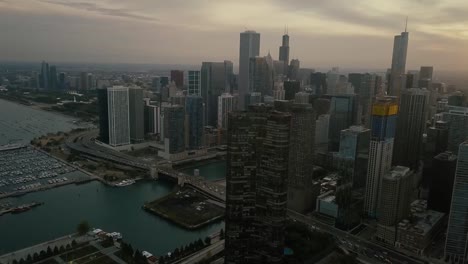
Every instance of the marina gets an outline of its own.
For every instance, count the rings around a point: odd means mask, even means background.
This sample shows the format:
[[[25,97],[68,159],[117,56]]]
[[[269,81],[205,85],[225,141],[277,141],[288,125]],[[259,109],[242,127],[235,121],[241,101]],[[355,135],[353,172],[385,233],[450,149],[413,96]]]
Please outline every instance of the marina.
[[[22,145],[18,145],[15,147],[9,146],[0,148],[0,195],[7,195],[16,191],[22,191],[39,189],[47,185],[60,184],[66,183],[71,179],[76,179],[75,175],[76,169],[68,165],[62,161],[52,157],[30,146]]]

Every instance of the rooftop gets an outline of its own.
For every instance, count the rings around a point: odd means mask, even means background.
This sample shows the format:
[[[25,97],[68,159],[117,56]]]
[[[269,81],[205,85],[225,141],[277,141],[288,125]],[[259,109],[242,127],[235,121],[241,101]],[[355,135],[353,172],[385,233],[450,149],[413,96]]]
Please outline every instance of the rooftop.
[[[398,224],[398,228],[412,232],[418,233],[422,235],[426,235],[432,228],[442,220],[445,214],[444,213],[432,210],[427,210],[427,200],[415,200],[411,205],[411,211],[416,220],[412,223],[406,219],[402,221]]]

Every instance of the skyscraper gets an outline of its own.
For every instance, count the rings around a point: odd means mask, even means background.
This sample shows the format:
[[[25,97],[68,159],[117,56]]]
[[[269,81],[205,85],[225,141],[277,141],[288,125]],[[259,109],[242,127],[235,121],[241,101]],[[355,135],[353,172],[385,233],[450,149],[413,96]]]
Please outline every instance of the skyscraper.
[[[338,156],[342,159],[348,161],[347,164],[352,164],[352,188],[361,188],[365,186],[366,180],[367,170],[369,155],[369,146],[371,130],[361,126],[352,126],[349,128],[341,131],[340,141],[339,148]]]
[[[433,67],[431,66],[421,66],[420,71],[419,78],[418,87],[423,88],[425,88],[429,90],[432,88],[433,70]]]
[[[200,71],[188,71],[188,95],[199,96],[201,96],[201,82]]]
[[[315,72],[316,73],[311,73],[310,78],[310,83],[311,87],[314,91],[317,96],[321,96],[322,95],[327,94],[327,77],[325,73]]]
[[[286,77],[287,73],[288,72],[286,72],[289,66],[289,53],[290,49],[289,44],[289,36],[286,31],[285,33],[282,37],[282,44],[279,48],[279,61],[283,62],[283,71],[281,74],[285,75]]]
[[[119,86],[115,86],[107,89],[108,105],[109,133],[109,145],[114,146],[118,146],[130,144],[130,131],[129,108],[129,92],[127,87]]]
[[[228,116],[232,111],[237,110],[237,97],[234,96],[228,93],[223,93],[222,95],[218,97],[218,120],[217,127],[220,129],[227,129],[228,127]]]
[[[361,114],[361,120],[357,120],[358,123],[367,126],[365,127],[370,127],[370,114],[372,99],[375,95],[374,93],[375,81],[375,75],[367,73],[363,74],[359,73],[349,73],[348,78],[349,82],[354,86],[355,92],[359,98],[359,110]]]
[[[62,71],[59,75],[58,82],[58,87],[60,90],[64,90],[66,87],[66,74],[63,72]]]
[[[185,111],[184,106],[176,105],[171,105],[163,107],[163,118],[164,140],[166,149],[171,154],[179,153],[185,151]]]
[[[468,108],[463,108],[454,108],[443,114],[444,121],[447,121],[449,126],[448,131],[448,150],[456,154],[457,154],[458,150],[458,146],[468,138]]]
[[[145,133],[153,135],[157,135],[161,133],[162,126],[161,111],[161,107],[156,105],[146,104],[145,107],[144,119],[145,121]]]
[[[130,131],[130,137],[131,141],[135,143],[140,142],[144,140],[144,108],[143,93],[143,89],[136,87],[130,87],[129,90],[129,109]]]
[[[409,168],[401,166],[396,166],[384,175],[382,179],[381,187],[379,191],[381,198],[379,201],[378,214],[378,222],[376,235],[377,239],[389,244],[394,245],[396,238],[397,224],[402,220],[409,215],[411,199],[410,201],[412,186],[412,181],[413,173]]]
[[[80,89],[83,90],[87,90],[89,89],[88,84],[88,73],[86,72],[81,72],[80,75]]]
[[[402,91],[400,101],[400,111],[397,124],[394,147],[393,160],[393,165],[401,165],[409,167],[414,170],[418,168],[421,157],[422,141],[429,109],[429,93],[426,89],[413,88]]]
[[[56,66],[52,65],[49,69],[49,88],[50,90],[54,90],[58,89],[57,80],[57,70]]]
[[[184,85],[184,71],[180,70],[171,70],[170,73],[170,78],[171,82],[175,82],[175,86],[176,85],[178,89],[182,89]]]
[[[240,41],[239,64],[238,86],[239,96],[239,109],[246,109],[245,101],[246,97],[249,93],[249,76],[250,58],[254,57],[259,56],[260,46],[260,34],[253,31],[246,31],[240,34]]]
[[[284,99],[287,100],[294,100],[295,98],[295,94],[299,92],[300,90],[300,83],[299,81],[287,80],[288,81],[284,81],[284,87],[283,85],[284,93]]]
[[[224,62],[203,62],[201,69],[201,94],[204,100],[205,106],[205,111],[206,125],[209,125],[215,127],[217,126],[218,112],[218,97],[225,92],[227,88],[226,86],[232,79],[232,71],[231,64],[228,60]]]
[[[302,213],[313,208],[315,204],[315,197],[320,194],[313,182],[313,170],[315,147],[315,113],[311,104],[299,104],[295,103],[290,106],[291,120],[290,149],[289,156],[288,187],[288,208]]]
[[[99,140],[104,143],[109,144],[109,123],[108,102],[108,93],[107,89],[98,89],[97,92],[98,105],[99,125]]]
[[[341,131],[350,127],[351,125],[356,124],[357,114],[356,95],[328,95],[323,97],[330,99],[331,103],[330,108],[330,117],[329,140],[329,151],[338,151],[339,147],[340,137]]]
[[[250,58],[249,75],[249,92],[259,92],[262,96],[269,95],[269,96],[273,95],[274,81],[274,75],[272,62],[270,54],[266,57],[254,57]]]
[[[49,90],[49,65],[47,62],[43,61],[41,65],[41,70],[40,83],[40,87],[47,90],[48,88]]]
[[[400,96],[401,91],[404,83],[403,78],[406,78],[405,74],[407,53],[408,41],[409,35],[405,27],[405,32],[400,33],[402,34],[394,36],[394,42],[392,60],[392,64],[390,73],[390,77],[388,81],[388,94],[392,96]]]
[[[378,97],[372,107],[372,121],[371,138],[369,150],[369,155],[368,170],[365,189],[364,210],[365,213],[368,217],[375,218],[377,212],[378,202],[380,198],[379,194],[382,177],[391,169],[393,148],[394,139],[398,109],[397,99],[393,97]]]
[[[292,59],[288,68],[288,78],[292,80],[299,80],[299,79],[300,61],[297,59]]]
[[[250,106],[248,112],[234,112],[229,115],[228,132],[228,155],[226,215],[226,232],[225,263],[282,263],[284,240],[284,230],[286,218],[287,184],[290,129],[291,115],[273,110],[265,106]]]
[[[451,263],[466,263],[468,259],[467,251],[468,243],[467,237],[468,233],[468,185],[468,141],[461,143],[459,147],[457,164],[450,212],[448,223],[447,234],[445,249],[445,255]]]
[[[429,209],[430,209],[448,214],[450,210],[450,205],[452,200],[453,186],[455,177],[455,173],[457,160],[457,156],[450,152],[443,152],[433,158],[432,165],[430,168],[429,177],[430,175],[429,184],[429,190],[428,205]]]
[[[188,135],[189,133],[188,142],[188,149],[192,150],[199,149],[203,146],[203,129],[204,125],[203,120],[203,97],[194,95],[190,95],[186,97],[186,102],[185,106],[186,114],[188,118]]]

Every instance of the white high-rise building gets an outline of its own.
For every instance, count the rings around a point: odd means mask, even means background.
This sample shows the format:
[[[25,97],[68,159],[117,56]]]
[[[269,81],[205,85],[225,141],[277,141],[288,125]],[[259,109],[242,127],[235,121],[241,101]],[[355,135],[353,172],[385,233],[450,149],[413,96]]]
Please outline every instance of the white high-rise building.
[[[376,102],[372,105],[372,120],[371,139],[369,149],[369,153],[368,170],[365,190],[364,211],[367,216],[373,218],[377,218],[377,208],[379,203],[382,178],[391,168],[392,162],[393,146],[398,108],[398,104],[396,99],[392,97],[386,97],[382,98],[376,98]]]
[[[228,114],[233,111],[237,110],[237,102],[236,97],[228,93],[223,93],[222,95],[218,97],[218,128],[220,128],[227,129],[228,121]]]
[[[127,87],[119,86],[115,86],[107,89],[108,97],[108,108],[109,130],[109,145],[114,146],[118,146],[130,144],[130,129],[129,106],[129,92]]]
[[[254,57],[259,56],[260,48],[260,34],[254,31],[247,31],[240,33],[240,41],[239,64],[238,86],[239,94],[239,104],[241,110],[246,108],[245,102],[245,98],[249,93],[249,72],[250,58]]]

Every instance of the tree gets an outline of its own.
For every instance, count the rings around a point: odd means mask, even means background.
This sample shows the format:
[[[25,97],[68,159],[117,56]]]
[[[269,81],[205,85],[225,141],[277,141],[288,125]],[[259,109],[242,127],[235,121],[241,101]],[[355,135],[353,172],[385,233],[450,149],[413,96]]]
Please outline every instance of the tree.
[[[32,257],[29,253],[26,260],[26,262],[31,263],[32,261]]]
[[[204,241],[206,245],[210,245],[211,243],[211,237],[207,236]]]
[[[33,260],[34,262],[39,261],[39,255],[36,251],[33,255]]]
[[[59,252],[61,252],[65,251],[65,248],[62,244],[59,248]]]
[[[58,255],[59,254],[59,250],[57,246],[55,246],[53,251],[54,255]]]
[[[77,229],[78,234],[83,235],[90,231],[90,226],[88,222],[84,220],[82,221],[78,224]]]
[[[71,243],[72,248],[73,247],[77,246],[77,243],[75,239],[73,239]]]
[[[52,249],[51,249],[49,245],[47,248],[46,254],[47,252],[47,257],[49,257],[53,255]]]
[[[158,259],[158,263],[161,264],[165,264],[165,260],[164,256],[162,256]]]

